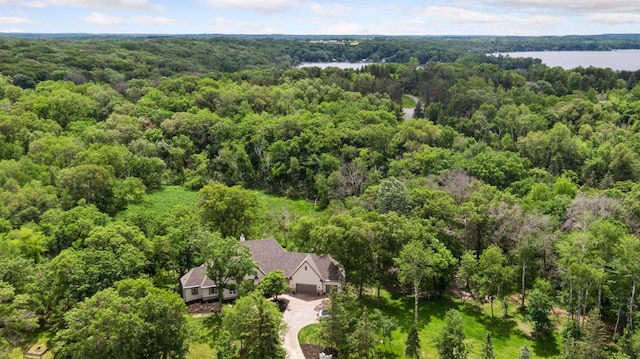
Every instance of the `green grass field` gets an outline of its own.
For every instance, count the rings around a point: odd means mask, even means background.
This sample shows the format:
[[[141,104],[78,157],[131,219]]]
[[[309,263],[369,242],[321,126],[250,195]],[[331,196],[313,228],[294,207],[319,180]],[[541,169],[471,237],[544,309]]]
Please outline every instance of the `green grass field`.
[[[405,95],[403,95],[402,98],[402,107],[405,108],[414,108],[416,105],[415,101],[411,98]]]
[[[319,210],[313,203],[303,199],[293,200],[281,197],[273,196],[261,191],[256,191],[259,204],[257,218],[253,225],[252,231],[253,239],[273,237],[286,247],[287,245],[287,231],[289,226],[293,224],[300,218],[304,216],[309,216],[313,217],[322,216],[323,212]]]
[[[169,214],[173,208],[177,205],[195,206],[198,200],[198,196],[197,192],[192,191],[180,186],[164,186],[159,190],[146,195],[141,203],[128,205],[127,209],[117,214],[116,218],[119,219],[125,218],[131,213],[142,211],[147,211],[152,213],[156,216],[162,218]]]
[[[258,201],[257,215],[251,230],[252,239],[272,237],[286,244],[287,227],[303,216],[321,216],[322,214],[313,203],[303,199],[295,200],[274,196],[261,191],[255,191]],[[198,193],[179,186],[163,186],[161,190],[146,195],[141,203],[129,205],[127,209],[117,214],[116,219],[124,219],[134,213],[143,212],[151,212],[158,218],[163,218],[170,214],[173,208],[178,205],[183,205],[193,208],[198,204]]]
[[[527,342],[535,358],[550,358],[560,355],[561,347],[560,334],[539,340],[533,340],[530,336],[530,325],[522,320],[521,315],[511,310],[508,317],[504,318],[499,304],[495,303],[495,317],[491,319],[489,304],[482,305],[472,302],[464,302],[460,299],[446,296],[438,299],[421,299],[419,310],[419,333],[421,342],[422,358],[439,358],[434,343],[434,338],[440,329],[446,311],[453,308],[459,310],[463,318],[467,340],[470,350],[469,359],[478,358],[487,332],[491,332],[493,341],[494,351],[497,359],[510,359],[517,358],[522,347]],[[392,334],[392,342],[381,344],[378,349],[382,352],[385,358],[402,358],[407,334],[413,322],[413,297],[383,292],[380,307],[384,314],[395,318],[399,324]],[[299,335],[300,343],[320,344],[317,339],[318,324],[313,324],[302,329]],[[376,308],[376,296],[364,296],[364,304],[371,309]]]

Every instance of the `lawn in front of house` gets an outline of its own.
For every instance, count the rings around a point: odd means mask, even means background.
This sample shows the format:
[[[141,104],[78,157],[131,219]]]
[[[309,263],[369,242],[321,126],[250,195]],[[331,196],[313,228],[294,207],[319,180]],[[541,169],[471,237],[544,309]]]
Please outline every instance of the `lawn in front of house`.
[[[508,359],[517,358],[522,347],[527,343],[536,358],[547,358],[559,355],[561,351],[561,340],[559,334],[538,340],[533,340],[530,336],[531,327],[529,323],[525,322],[520,314],[515,312],[516,305],[510,305],[509,317],[503,318],[503,311],[499,303],[494,303],[495,318],[491,318],[489,304],[482,304],[449,296],[433,299],[421,298],[419,310],[419,332],[422,354],[421,358],[439,358],[434,343],[434,338],[441,328],[446,311],[450,309],[457,309],[460,313],[464,322],[465,333],[470,351],[469,359],[478,358],[487,333],[491,331],[495,355],[497,359]],[[393,332],[391,341],[380,344],[378,348],[386,357],[403,357],[404,350],[407,334],[413,323],[413,299],[411,295],[393,294],[382,290],[380,310],[386,315],[395,318],[398,322],[398,326]],[[317,333],[320,329],[318,323],[304,328],[299,335],[300,343],[320,344],[317,340]],[[368,307],[371,313],[377,306],[376,295],[365,295],[362,302]]]

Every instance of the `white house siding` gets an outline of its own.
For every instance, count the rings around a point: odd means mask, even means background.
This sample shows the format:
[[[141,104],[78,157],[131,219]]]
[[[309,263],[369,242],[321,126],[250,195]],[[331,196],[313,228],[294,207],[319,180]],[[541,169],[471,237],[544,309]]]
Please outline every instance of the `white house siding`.
[[[203,290],[202,288],[198,288],[198,294],[194,295],[192,293],[192,288],[184,288],[183,291],[183,296],[186,302],[196,301],[197,300],[201,300],[203,297]],[[204,290],[208,291],[208,288]]]
[[[319,275],[312,268],[309,264],[305,261],[291,277],[289,284],[292,289],[296,289],[296,284],[315,284],[317,288],[317,293],[323,293],[323,284]]]

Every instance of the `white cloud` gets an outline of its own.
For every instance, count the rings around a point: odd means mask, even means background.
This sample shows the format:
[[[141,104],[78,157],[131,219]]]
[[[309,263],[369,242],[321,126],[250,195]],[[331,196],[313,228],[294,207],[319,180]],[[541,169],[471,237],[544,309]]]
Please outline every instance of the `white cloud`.
[[[507,18],[516,23],[525,25],[530,26],[550,26],[562,24],[564,21],[565,23],[567,18],[560,16],[538,14],[536,15],[531,15],[524,17],[520,18],[516,17],[509,17]]]
[[[495,15],[454,7],[442,6],[430,6],[425,8],[415,9],[416,13],[431,17],[451,23],[462,23],[466,24],[471,23],[493,23],[501,21],[500,17]]]
[[[162,11],[165,8],[159,5],[152,4],[147,0],[35,0],[31,1],[13,0],[0,0],[0,4],[12,5],[30,7],[36,7],[40,8],[48,6],[62,6],[93,9],[128,10]]]
[[[323,17],[330,17],[349,16],[352,9],[349,7],[339,3],[320,3],[312,1],[306,4],[307,8],[312,11],[315,15]]]
[[[0,33],[22,33],[27,32],[22,29],[16,28],[6,28],[0,27]]]
[[[37,22],[26,18],[20,17],[4,17],[0,16],[0,24],[36,24]]]
[[[295,0],[202,0],[202,2],[210,6],[222,8],[228,8],[245,10],[268,13],[282,12],[287,11],[299,6],[299,2]]]
[[[360,24],[356,23],[343,22],[339,22],[331,25],[326,28],[326,32],[320,32],[322,33],[331,35],[338,34],[366,34],[371,32],[366,28]]]
[[[90,24],[94,25],[107,26],[113,26],[122,25],[126,23],[125,19],[121,17],[108,15],[103,13],[93,12],[92,14],[82,19],[84,22]]]
[[[254,23],[245,22],[219,17],[213,18],[214,28],[209,32],[214,33],[241,34],[277,34],[284,33],[279,29],[271,27],[262,27]]]
[[[155,17],[146,15],[144,16],[138,16],[131,18],[129,22],[133,24],[144,25],[170,25],[178,23],[176,20],[164,17]]]
[[[606,24],[607,25],[635,24],[640,23],[640,14],[636,13],[592,13],[585,16],[586,20],[590,22]]]
[[[117,26],[129,24],[142,25],[147,25],[151,26],[156,25],[168,25],[177,24],[176,20],[164,17],[138,16],[127,18],[119,17],[97,12],[93,12],[92,14],[84,18],[83,22],[94,25],[103,26]]]
[[[482,3],[499,6],[506,8],[519,8],[556,10],[569,11],[574,11],[582,13],[593,12],[640,12],[640,1],[630,0],[477,0],[471,3],[475,4]],[[458,1],[469,3],[468,0]]]

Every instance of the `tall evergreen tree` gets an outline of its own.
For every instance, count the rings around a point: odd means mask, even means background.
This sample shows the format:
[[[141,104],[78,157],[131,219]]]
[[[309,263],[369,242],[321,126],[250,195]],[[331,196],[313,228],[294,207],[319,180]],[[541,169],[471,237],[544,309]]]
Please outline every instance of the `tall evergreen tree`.
[[[532,355],[527,343],[525,343],[525,344],[521,349],[518,359],[531,359],[532,357]]]
[[[410,358],[418,358],[420,349],[420,342],[416,326],[412,326],[408,334],[407,339],[405,343],[405,355]]]
[[[286,355],[280,339],[286,328],[282,315],[274,303],[266,300],[260,292],[256,291],[242,298],[238,299],[235,305],[223,307],[223,327],[230,332],[232,338],[240,342],[239,354],[241,358],[256,359],[270,358],[277,359],[284,359]]]
[[[450,309],[445,315],[444,322],[440,332],[436,335],[435,340],[436,348],[441,359],[466,359],[468,355],[469,350],[465,342],[466,337],[464,331],[464,327],[460,313],[454,309]]]
[[[480,358],[483,359],[495,359],[495,353],[494,355],[493,345],[490,333],[487,333],[485,341],[483,344]]]

